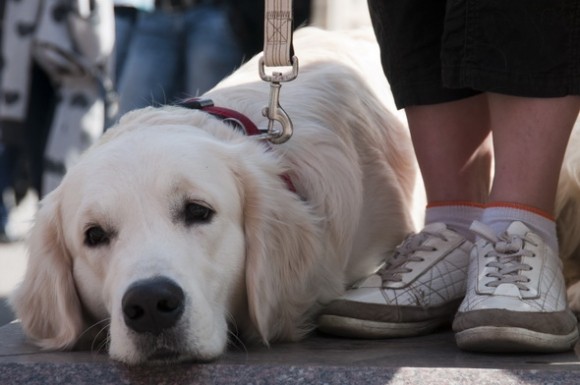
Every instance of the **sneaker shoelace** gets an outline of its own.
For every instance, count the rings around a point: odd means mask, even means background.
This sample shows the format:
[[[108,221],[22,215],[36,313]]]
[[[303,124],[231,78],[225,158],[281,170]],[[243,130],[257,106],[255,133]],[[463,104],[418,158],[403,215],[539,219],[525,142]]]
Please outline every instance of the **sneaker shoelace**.
[[[422,232],[408,235],[400,245],[396,248],[394,253],[377,272],[381,277],[383,282],[401,282],[404,274],[412,272],[412,269],[407,266],[407,262],[421,262],[425,259],[416,255],[416,251],[422,251],[431,252],[436,251],[436,248],[424,244],[427,239],[435,237],[448,241],[440,232],[432,232],[424,229]]]
[[[493,260],[485,266],[497,269],[485,275],[496,280],[487,283],[486,286],[497,288],[500,284],[512,284],[522,291],[530,291],[527,285],[530,281],[529,278],[521,274],[521,271],[528,271],[533,269],[530,265],[521,262],[523,257],[534,257],[534,252],[525,249],[526,242],[535,245],[530,239],[522,235],[516,234],[509,234],[505,232],[497,236],[493,232],[489,227],[478,222],[474,222],[471,228],[476,234],[493,244],[493,250],[486,254],[484,258]]]

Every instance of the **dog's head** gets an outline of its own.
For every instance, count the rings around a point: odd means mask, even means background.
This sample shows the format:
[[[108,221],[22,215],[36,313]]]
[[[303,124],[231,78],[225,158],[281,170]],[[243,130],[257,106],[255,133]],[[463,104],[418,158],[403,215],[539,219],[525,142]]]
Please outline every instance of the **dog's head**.
[[[299,336],[304,310],[311,305],[303,302],[312,261],[307,257],[318,252],[317,230],[308,208],[295,194],[287,190],[279,175],[282,171],[274,158],[257,143],[241,136],[222,123],[202,113],[173,109],[146,109],[131,113],[109,132],[68,173],[60,186],[43,200],[29,241],[29,265],[23,282],[10,299],[26,333],[42,346],[51,349],[72,348],[84,336],[106,335],[110,356],[124,362],[133,363],[163,360],[209,360],[218,356],[225,350],[232,329],[237,329],[243,336],[267,342],[278,337],[293,338]],[[190,126],[191,114],[196,114],[203,129]]]

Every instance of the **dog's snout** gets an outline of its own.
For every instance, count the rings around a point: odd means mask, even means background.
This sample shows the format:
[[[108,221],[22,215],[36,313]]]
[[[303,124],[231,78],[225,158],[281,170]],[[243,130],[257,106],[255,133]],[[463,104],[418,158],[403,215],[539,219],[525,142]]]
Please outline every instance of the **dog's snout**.
[[[158,335],[165,330],[174,326],[181,317],[184,310],[184,291],[173,281],[164,277],[157,277],[155,278],[139,281],[130,286],[125,293],[122,299],[122,307],[125,324],[131,329],[139,333],[150,333]]]

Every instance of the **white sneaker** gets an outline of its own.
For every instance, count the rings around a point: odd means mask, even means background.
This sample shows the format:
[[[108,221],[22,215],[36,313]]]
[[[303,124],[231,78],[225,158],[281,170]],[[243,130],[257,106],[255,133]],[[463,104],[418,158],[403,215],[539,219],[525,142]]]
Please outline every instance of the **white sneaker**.
[[[426,334],[443,325],[450,324],[465,293],[468,261],[472,243],[442,223],[434,223],[426,226],[420,233],[408,236],[395,252],[376,273],[358,283],[342,297],[330,303],[321,313],[318,320],[318,328],[325,333],[350,337],[367,338],[381,338],[400,337]]]
[[[577,319],[568,308],[561,261],[540,237],[519,221],[512,222],[506,231],[498,237],[489,227],[476,221],[471,228],[479,237],[472,250],[469,270],[466,296],[460,307],[453,324],[453,328],[456,333],[456,342],[461,349],[488,352],[554,352],[570,350],[578,339]]]

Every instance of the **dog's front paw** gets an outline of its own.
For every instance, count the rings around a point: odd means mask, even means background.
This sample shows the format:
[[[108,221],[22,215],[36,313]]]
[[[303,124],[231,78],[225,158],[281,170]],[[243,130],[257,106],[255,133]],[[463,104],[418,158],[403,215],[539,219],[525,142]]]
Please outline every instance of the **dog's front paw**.
[[[580,281],[574,284],[567,289],[567,296],[570,309],[577,315],[580,315]]]

